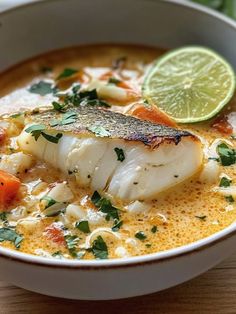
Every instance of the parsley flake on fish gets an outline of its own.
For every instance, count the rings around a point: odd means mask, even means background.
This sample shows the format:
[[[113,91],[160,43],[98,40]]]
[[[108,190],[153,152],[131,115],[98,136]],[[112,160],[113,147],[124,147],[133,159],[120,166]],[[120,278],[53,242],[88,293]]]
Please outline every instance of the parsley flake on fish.
[[[39,81],[39,82],[34,84],[30,86],[29,91],[30,92],[36,94],[40,94],[38,95],[44,96],[48,94],[52,94],[56,92],[57,89],[52,85],[54,84],[47,82],[43,81]]]
[[[123,162],[125,159],[125,155],[123,149],[116,147],[114,149],[115,153],[116,151],[117,159],[118,161]]]

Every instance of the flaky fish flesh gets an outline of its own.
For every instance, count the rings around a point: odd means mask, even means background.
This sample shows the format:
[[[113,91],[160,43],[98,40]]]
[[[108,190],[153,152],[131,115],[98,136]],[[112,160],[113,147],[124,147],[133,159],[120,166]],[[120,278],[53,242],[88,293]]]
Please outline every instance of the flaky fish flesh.
[[[200,169],[202,162],[202,148],[200,140],[194,135],[186,131],[176,129],[142,120],[129,116],[103,109],[90,106],[81,106],[65,113],[59,113],[54,110],[46,111],[26,116],[26,126],[18,138],[18,143],[22,151],[26,152],[62,171],[70,176],[75,176],[79,186],[89,187],[93,190],[105,191],[114,196],[126,201],[151,199],[161,192],[184,181],[195,174]]]

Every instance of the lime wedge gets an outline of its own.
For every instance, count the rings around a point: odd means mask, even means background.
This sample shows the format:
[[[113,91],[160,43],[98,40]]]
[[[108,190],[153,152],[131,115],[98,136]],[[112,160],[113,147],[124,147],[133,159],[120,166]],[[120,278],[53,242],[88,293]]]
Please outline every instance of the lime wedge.
[[[217,114],[229,101],[234,94],[235,86],[235,77],[234,70],[226,60],[212,50],[203,47],[193,46],[174,49],[157,60],[146,76],[144,82],[142,89],[144,98],[149,102],[154,104],[159,108],[168,114],[176,121],[180,123],[192,123],[207,120]]]

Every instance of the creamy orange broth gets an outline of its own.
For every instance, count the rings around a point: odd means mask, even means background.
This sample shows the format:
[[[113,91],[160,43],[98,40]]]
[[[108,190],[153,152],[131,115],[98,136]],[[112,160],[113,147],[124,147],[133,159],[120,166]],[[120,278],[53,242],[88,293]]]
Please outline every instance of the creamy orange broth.
[[[203,238],[223,229],[235,221],[236,216],[235,203],[229,204],[221,194],[214,192],[213,188],[219,186],[220,177],[215,183],[204,183],[199,178],[200,172],[195,177],[176,187],[156,196],[156,200],[145,202],[151,209],[139,214],[131,214],[123,208],[129,204],[113,199],[112,204],[122,209],[121,216],[123,224],[117,233],[119,238],[108,233],[100,232],[108,247],[109,258],[115,258],[125,256],[133,256],[157,252],[181,246]],[[123,80],[129,83],[138,96],[126,104],[113,101],[112,109],[123,112],[127,111],[128,106],[140,101],[140,87],[144,73],[152,61],[163,53],[161,49],[133,46],[89,46],[62,50],[47,54],[21,64],[1,75],[0,84],[0,113],[15,112],[17,108],[32,108],[42,104],[51,104],[50,96],[46,101],[34,94],[27,96],[27,104],[25,104],[25,89],[37,79],[55,79],[64,68],[84,69],[92,76],[99,76],[111,69],[112,62],[118,58],[126,56],[125,66],[119,74]],[[67,181],[74,195],[73,203],[76,202],[86,209],[91,209],[96,214],[97,210],[90,199],[92,192],[88,190],[79,188],[74,180],[67,177],[43,163],[35,160],[33,165],[23,173],[18,175],[22,183],[20,192],[15,201],[6,209],[8,221],[11,226],[16,226],[16,231],[23,236],[19,251],[44,256],[51,256],[56,252],[61,251],[61,257],[72,258],[65,243],[51,238],[45,230],[49,226],[55,222],[63,234],[77,235],[79,239],[77,250],[85,252],[84,259],[94,259],[93,253],[82,248],[88,235],[75,228],[75,220],[68,220],[65,213],[54,217],[45,217],[39,205],[39,195],[48,188],[49,184],[56,182]],[[206,149],[215,139],[224,138],[228,140],[235,146],[235,140],[228,135],[223,135],[211,127],[212,121],[206,123],[178,126],[192,132],[201,138]],[[20,133],[22,126],[15,118],[8,129],[8,139],[1,147],[1,154],[11,153],[10,147],[14,147],[14,152],[19,150],[13,138]],[[224,167],[220,165],[220,174],[228,175],[232,180],[232,185],[236,185],[236,172],[235,165]],[[113,222],[102,219],[98,224],[89,224],[91,231],[101,227],[109,228],[113,227]],[[225,110],[227,114],[236,110],[236,98],[234,98]],[[4,240],[0,245],[14,249],[14,244]],[[142,240],[136,238],[135,234],[140,231],[144,232],[146,238]],[[34,189],[39,179],[45,183],[39,191]],[[51,67],[53,71],[45,74],[41,71],[43,67]],[[28,217],[33,217],[33,223],[28,225],[23,222]],[[0,228],[7,225],[0,220]],[[152,231],[154,226],[157,230],[154,234]]]

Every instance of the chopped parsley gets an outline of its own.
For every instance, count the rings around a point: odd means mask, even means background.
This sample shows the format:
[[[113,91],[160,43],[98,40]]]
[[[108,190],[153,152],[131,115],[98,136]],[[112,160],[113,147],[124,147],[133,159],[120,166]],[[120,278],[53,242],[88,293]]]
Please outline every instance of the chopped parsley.
[[[123,221],[121,220],[116,220],[115,218],[114,224],[112,228],[112,231],[115,232],[119,231],[119,230],[123,224]]]
[[[87,105],[101,107],[111,107],[108,103],[102,100],[98,99],[89,100],[85,99],[84,101],[84,98],[81,102],[82,105]]]
[[[72,104],[75,106],[79,106],[81,105],[85,106],[86,105],[104,107],[110,107],[110,105],[98,97],[96,89],[90,90],[80,91],[79,93],[79,90],[81,86],[78,84],[72,88],[72,92],[66,94],[64,100],[65,106]]]
[[[101,236],[98,236],[97,239],[94,240],[92,245],[91,250],[96,259],[107,259],[108,257],[108,250],[107,246],[105,242]]]
[[[12,119],[18,118],[23,115],[24,115],[24,112],[20,112],[10,115],[10,118],[14,118]]]
[[[102,197],[100,195],[97,191],[95,191],[91,199],[91,200],[94,204],[99,210],[100,211],[106,214],[106,220],[109,221],[110,219],[119,220],[119,209],[117,208],[112,205],[110,200]]]
[[[149,248],[152,246],[150,243],[145,244],[146,247]]]
[[[39,82],[34,84],[30,86],[29,91],[30,92],[36,94],[40,94],[38,95],[44,96],[48,94],[51,94],[56,92],[56,88],[54,87],[52,83],[47,82],[43,81],[39,81]]]
[[[101,206],[100,205],[101,196],[100,195],[97,191],[95,191],[92,196],[91,199],[92,203],[97,207]]]
[[[4,222],[8,222],[7,215],[7,213],[5,212],[1,212],[0,215],[0,220]]]
[[[220,158],[213,157],[209,157],[208,160],[213,160],[219,162],[220,162]]]
[[[62,133],[57,133],[55,136],[47,134],[48,133],[41,132],[43,133],[41,133],[44,138],[50,142],[57,144],[58,143],[60,139],[63,135]]]
[[[121,80],[118,79],[114,77],[110,77],[108,81],[109,84],[113,84],[117,85],[117,84],[121,83]]]
[[[85,233],[90,233],[90,230],[88,221],[84,221],[86,220],[78,222],[77,221],[75,227],[81,231]]]
[[[78,74],[78,70],[70,68],[66,68],[57,76],[56,80],[64,79],[72,76],[76,74],[77,72]]]
[[[25,128],[25,132],[30,133],[35,139],[37,141],[42,132],[42,131],[46,129],[45,125],[41,124],[35,124],[37,125],[33,125],[29,127],[26,130]]]
[[[115,151],[117,156],[117,160],[123,162],[125,159],[125,155],[123,149],[116,147],[115,146],[114,151]]]
[[[222,177],[220,181],[220,182],[219,186],[222,187],[229,187],[231,184],[232,180],[231,180],[226,177]]]
[[[31,126],[26,129],[25,128],[25,132],[29,133],[35,138],[36,142],[40,136],[41,135],[47,140],[50,142],[55,143],[57,144],[62,136],[63,136],[62,133],[59,133],[54,136],[52,135],[46,134],[48,133],[43,132],[46,128],[46,126],[41,124],[36,124]]]
[[[230,196],[225,196],[226,201],[229,203],[234,203],[234,199],[232,195],[228,195]]]
[[[206,215],[198,216],[196,214],[195,218],[198,218],[200,220],[205,221],[207,217]]]
[[[158,230],[157,226],[153,226],[151,229],[152,234],[153,233],[156,233]]]
[[[59,126],[64,125],[68,125],[76,122],[77,117],[77,113],[72,111],[70,111],[66,113],[62,116],[61,120],[53,120],[50,122],[50,126],[55,127],[53,126],[61,125]]]
[[[141,241],[146,239],[147,237],[143,231],[140,231],[136,233],[135,236],[137,239],[141,240]]]
[[[46,195],[42,197],[41,200],[46,201],[45,209],[46,209],[57,203],[57,201],[50,197],[51,196]]]
[[[57,251],[53,253],[52,256],[52,257],[60,259],[63,258],[63,255],[61,251]]]
[[[98,106],[109,107],[111,106],[104,101],[100,100],[98,96],[96,88],[92,90],[82,91],[79,93],[80,101],[81,104],[85,105]]]
[[[109,131],[108,131],[103,127],[98,125],[97,127],[96,125],[94,126],[88,127],[88,130],[92,132],[97,136],[102,137],[109,137],[111,135]]]
[[[64,103],[62,104],[58,102],[54,101],[52,103],[53,108],[57,111],[62,112],[65,110],[66,104]]]
[[[228,166],[232,165],[236,163],[236,150],[232,148],[230,148],[226,143],[222,143],[217,146],[217,152],[220,158],[220,161],[223,166]]]
[[[70,254],[73,257],[77,257],[77,248],[79,240],[79,238],[75,235],[66,235],[65,238],[66,244]]]
[[[79,89],[80,91],[81,85],[78,83],[71,85],[73,86],[72,89],[72,93],[74,94],[78,93]]]
[[[92,90],[81,91],[79,94],[80,98],[82,99],[87,98],[85,99],[91,100],[98,99],[98,95],[96,89],[92,89]]]
[[[10,228],[3,227],[5,228],[0,228],[0,242],[7,241],[9,241],[13,243],[17,249],[20,248],[20,245],[23,239],[23,236],[17,233],[14,229]]]
[[[58,215],[63,212],[65,212],[66,206],[67,203],[59,202],[58,202],[49,196],[47,194],[40,199],[40,201],[45,201],[44,213],[46,217],[54,217]]]

